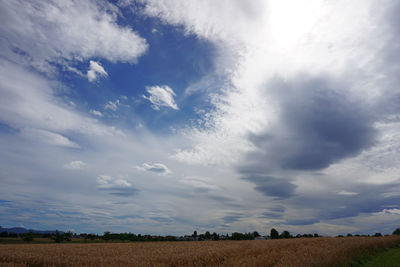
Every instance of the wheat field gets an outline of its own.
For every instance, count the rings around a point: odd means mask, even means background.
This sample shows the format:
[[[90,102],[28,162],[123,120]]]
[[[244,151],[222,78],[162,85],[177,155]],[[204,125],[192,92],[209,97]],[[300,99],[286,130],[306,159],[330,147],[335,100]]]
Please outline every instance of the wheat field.
[[[357,237],[335,238],[309,238],[251,241],[217,241],[195,242],[155,242],[121,243],[75,244],[7,244],[0,245],[0,266],[143,266],[326,266],[346,262],[359,253],[370,252],[378,248],[395,246],[400,243],[400,236],[389,236],[385,237]]]

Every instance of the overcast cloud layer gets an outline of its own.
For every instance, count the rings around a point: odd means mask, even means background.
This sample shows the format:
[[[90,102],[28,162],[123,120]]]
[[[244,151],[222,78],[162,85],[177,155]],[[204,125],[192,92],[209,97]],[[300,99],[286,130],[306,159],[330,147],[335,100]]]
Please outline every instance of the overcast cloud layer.
[[[215,231],[220,233],[255,230],[264,233],[272,227],[297,233],[312,232],[329,235],[352,233],[391,233],[400,223],[400,153],[399,63],[400,3],[388,0],[291,1],[287,0],[252,1],[128,0],[115,2],[89,1],[4,1],[0,2],[0,175],[0,226],[24,226],[31,228],[73,230],[81,232],[123,231],[158,234],[186,234],[196,231]]]

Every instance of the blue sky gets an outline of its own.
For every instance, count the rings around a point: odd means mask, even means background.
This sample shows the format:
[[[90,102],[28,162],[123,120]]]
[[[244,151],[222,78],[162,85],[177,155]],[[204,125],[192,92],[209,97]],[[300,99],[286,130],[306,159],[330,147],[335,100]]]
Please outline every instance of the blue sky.
[[[390,233],[400,224],[400,156],[398,72],[398,34],[400,27],[397,17],[400,5],[392,1],[298,1],[215,1],[149,0],[89,1],[2,1],[0,11],[0,209],[0,223],[3,227],[22,226],[38,229],[58,229],[99,233],[106,231],[180,235],[198,231],[212,231],[223,233],[252,231],[267,232],[272,227],[294,233],[316,232],[326,235],[353,233]]]

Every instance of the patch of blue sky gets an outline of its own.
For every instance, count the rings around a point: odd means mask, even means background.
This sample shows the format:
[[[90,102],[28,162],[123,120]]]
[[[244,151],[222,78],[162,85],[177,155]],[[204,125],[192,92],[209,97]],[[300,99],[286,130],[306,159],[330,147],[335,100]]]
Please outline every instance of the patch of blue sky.
[[[212,44],[193,35],[186,34],[181,27],[161,24],[159,20],[125,12],[124,17],[119,23],[124,26],[128,26],[135,30],[141,37],[145,38],[149,46],[147,52],[138,58],[138,62],[134,64],[121,62],[112,62],[99,58],[94,58],[90,60],[98,61],[108,73],[108,77],[100,77],[94,82],[89,82],[86,76],[81,76],[66,70],[60,65],[61,72],[59,77],[60,85],[59,95],[70,101],[74,102],[81,111],[99,110],[105,116],[97,118],[114,125],[122,125],[134,128],[140,123],[156,133],[169,132],[170,126],[180,126],[198,118],[197,108],[206,109],[211,107],[208,102],[208,98],[201,95],[201,91],[188,97],[184,96],[185,88],[197,82],[207,75],[216,77],[214,73],[214,60],[216,49]],[[175,101],[180,110],[176,110],[166,107],[161,107],[159,111],[154,109],[149,101],[143,98],[143,95],[147,95],[146,86],[168,85],[176,94]],[[89,60],[81,62],[75,62],[73,67],[81,71],[83,75],[86,75],[89,65]],[[106,109],[105,105],[110,101],[120,101],[116,110]],[[63,84],[72,90],[62,91]],[[124,96],[128,98],[120,98]]]
[[[12,202],[7,200],[0,199],[0,206],[10,206]]]
[[[0,122],[0,133],[11,134],[19,133],[18,132],[18,130],[14,128],[7,124]],[[1,204],[1,199],[0,202]]]

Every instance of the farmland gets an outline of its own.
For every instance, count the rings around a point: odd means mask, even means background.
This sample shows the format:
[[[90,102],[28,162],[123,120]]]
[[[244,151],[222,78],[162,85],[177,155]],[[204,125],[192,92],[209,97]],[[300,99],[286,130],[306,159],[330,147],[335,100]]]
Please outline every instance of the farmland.
[[[400,242],[400,236],[380,237],[307,238],[249,241],[216,241],[194,242],[144,242],[130,243],[46,244],[0,244],[0,266],[23,266],[27,265],[42,266],[54,265],[75,266],[79,265],[92,266],[217,266],[223,265],[228,266],[323,266],[347,262],[352,258],[360,254],[370,253],[380,248],[397,246]]]

